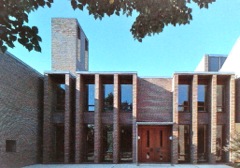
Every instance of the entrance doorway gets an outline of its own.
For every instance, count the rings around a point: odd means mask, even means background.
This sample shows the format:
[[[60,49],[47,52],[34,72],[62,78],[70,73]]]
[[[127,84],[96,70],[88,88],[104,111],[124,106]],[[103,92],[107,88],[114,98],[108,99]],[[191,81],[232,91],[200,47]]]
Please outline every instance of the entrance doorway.
[[[169,138],[171,135],[171,126],[138,126],[138,136],[139,134],[140,138],[138,141],[138,154],[139,162],[158,162],[162,163],[171,161],[171,142]]]

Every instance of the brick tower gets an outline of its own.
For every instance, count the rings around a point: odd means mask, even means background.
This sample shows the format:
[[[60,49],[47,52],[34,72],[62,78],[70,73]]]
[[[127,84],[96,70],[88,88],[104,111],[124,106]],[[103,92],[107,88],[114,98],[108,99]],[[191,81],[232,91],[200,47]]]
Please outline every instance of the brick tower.
[[[74,74],[78,71],[87,71],[88,69],[88,40],[87,38],[76,19],[62,18],[53,18],[52,21],[52,70],[55,71],[69,71]]]

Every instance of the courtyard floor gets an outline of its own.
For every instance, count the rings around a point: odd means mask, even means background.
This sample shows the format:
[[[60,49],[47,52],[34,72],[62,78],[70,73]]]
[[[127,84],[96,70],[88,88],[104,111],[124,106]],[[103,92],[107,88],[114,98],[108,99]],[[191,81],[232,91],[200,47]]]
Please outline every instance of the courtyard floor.
[[[138,164],[140,165],[132,164],[35,164],[37,165],[33,165],[24,167],[25,168],[158,168],[156,167],[163,168],[231,168],[230,166],[222,164],[183,164],[177,164],[173,165],[169,164]]]

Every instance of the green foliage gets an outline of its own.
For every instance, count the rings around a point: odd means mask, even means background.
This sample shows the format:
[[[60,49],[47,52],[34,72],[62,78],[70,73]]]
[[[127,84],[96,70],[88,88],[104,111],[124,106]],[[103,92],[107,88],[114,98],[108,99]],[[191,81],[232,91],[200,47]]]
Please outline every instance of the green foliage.
[[[187,6],[191,3],[197,3],[200,8],[208,8],[208,5],[217,0],[69,0],[74,10],[78,9],[81,10],[88,9],[89,15],[93,15],[95,19],[102,19],[105,15],[109,16],[114,15],[121,15],[131,16],[133,11],[137,11],[138,15],[130,30],[132,33],[134,38],[141,42],[146,35],[150,36],[163,31],[164,27],[170,24],[175,26],[189,24],[192,19],[192,9]],[[39,43],[41,39],[38,35],[38,31],[37,27],[31,27],[27,26],[29,13],[36,10],[40,7],[50,7],[54,0],[0,0],[0,48],[4,53],[8,47],[14,48],[13,42],[17,41],[27,48],[30,51],[34,49],[35,51],[42,52]]]
[[[7,49],[7,47],[9,47],[13,48],[14,46],[13,42],[17,41],[25,47],[30,51],[34,49],[36,51],[41,52],[41,48],[39,44],[42,40],[40,36],[38,36],[38,29],[36,26],[30,27],[27,25],[28,21],[28,14],[33,11],[37,10],[39,7],[43,7],[47,5],[49,7],[51,7],[51,3],[53,3],[53,0],[0,0],[0,48],[4,53]]]
[[[135,11],[139,14],[134,22],[130,31],[132,32],[134,38],[141,42],[143,38],[147,35],[154,35],[155,33],[159,33],[163,31],[164,27],[170,24],[176,26],[176,25],[189,24],[192,19],[192,14],[191,16],[192,9],[186,5],[192,2],[197,3],[200,8],[208,8],[209,3],[215,2],[215,0],[145,0],[147,1],[141,0],[96,0],[92,1],[86,0],[71,0],[74,9],[79,8],[81,11],[85,6],[91,15],[93,15],[95,19],[102,19],[106,15],[110,16],[114,14],[118,15],[122,14],[127,16],[131,16],[133,11]]]
[[[240,159],[240,132],[236,132],[235,134],[231,136],[231,140],[228,143],[224,148],[223,150],[226,151],[228,151],[232,153],[233,159],[235,161],[239,161]],[[240,164],[238,164],[236,165],[240,167]]]

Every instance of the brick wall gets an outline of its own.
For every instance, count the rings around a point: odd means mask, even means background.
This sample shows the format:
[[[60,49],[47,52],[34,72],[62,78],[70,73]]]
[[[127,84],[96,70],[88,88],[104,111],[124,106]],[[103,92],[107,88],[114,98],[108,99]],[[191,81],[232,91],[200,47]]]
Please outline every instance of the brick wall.
[[[162,122],[172,122],[172,95],[172,79],[168,78],[138,78],[138,101],[137,99],[138,104],[137,121],[143,121]]]
[[[57,18],[53,18],[52,21],[52,70],[65,70],[69,71],[74,74],[75,74],[75,72],[79,70],[84,71],[88,70],[88,45],[88,40],[76,19]]]
[[[19,167],[32,164],[41,162],[41,139],[42,133],[41,133],[42,100],[43,82],[42,75],[25,64],[7,52],[6,54],[0,54],[0,114],[1,118],[0,123],[0,167]],[[6,140],[16,140],[16,152],[6,152]]]

